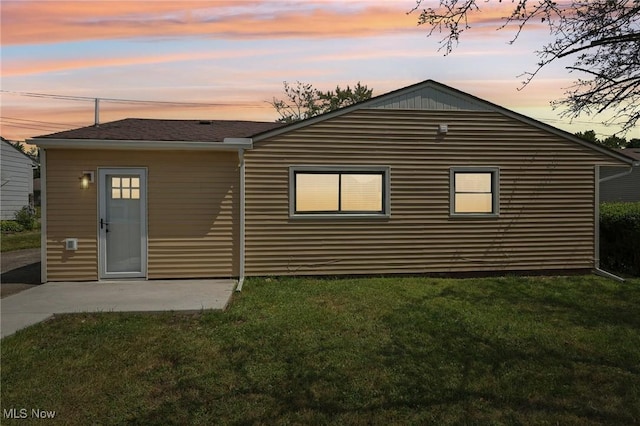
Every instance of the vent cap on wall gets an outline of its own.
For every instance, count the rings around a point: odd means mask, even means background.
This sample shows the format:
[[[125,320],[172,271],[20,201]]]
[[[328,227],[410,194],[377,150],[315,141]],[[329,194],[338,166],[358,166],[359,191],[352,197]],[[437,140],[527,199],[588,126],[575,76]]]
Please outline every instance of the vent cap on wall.
[[[76,238],[69,238],[65,239],[65,250],[69,250],[74,251],[78,249],[78,239]]]

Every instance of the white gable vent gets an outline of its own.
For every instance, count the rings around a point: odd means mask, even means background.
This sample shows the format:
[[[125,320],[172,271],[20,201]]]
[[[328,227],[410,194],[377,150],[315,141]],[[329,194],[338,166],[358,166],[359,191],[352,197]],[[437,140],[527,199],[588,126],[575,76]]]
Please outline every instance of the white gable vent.
[[[69,238],[65,239],[65,249],[70,251],[74,251],[78,249],[78,239],[76,238]]]

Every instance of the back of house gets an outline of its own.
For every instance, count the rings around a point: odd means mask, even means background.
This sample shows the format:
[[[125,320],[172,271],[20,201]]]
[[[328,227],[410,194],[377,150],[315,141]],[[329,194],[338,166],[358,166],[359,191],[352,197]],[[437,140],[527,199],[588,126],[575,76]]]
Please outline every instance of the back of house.
[[[236,277],[274,275],[309,275],[555,271],[582,271],[597,268],[597,188],[601,166],[630,167],[634,161],[624,155],[590,144],[567,133],[439,83],[428,80],[346,108],[286,126],[275,123],[159,120],[128,120],[40,137],[33,140],[45,151],[46,163],[43,182],[45,231],[43,238],[43,281],[143,278]]]

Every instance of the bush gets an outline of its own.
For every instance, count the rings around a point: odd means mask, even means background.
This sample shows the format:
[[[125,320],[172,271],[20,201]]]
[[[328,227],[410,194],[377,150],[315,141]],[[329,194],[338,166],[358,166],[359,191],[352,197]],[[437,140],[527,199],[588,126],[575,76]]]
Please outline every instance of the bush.
[[[24,229],[20,224],[15,221],[11,220],[4,220],[0,221],[0,229],[2,233],[14,233],[23,231]]]
[[[15,213],[15,221],[19,224],[26,230],[31,230],[35,228],[36,222],[36,214],[34,208],[25,205],[22,209]]]
[[[600,210],[600,259],[602,268],[613,271],[640,276],[640,202],[633,203],[602,203]]]

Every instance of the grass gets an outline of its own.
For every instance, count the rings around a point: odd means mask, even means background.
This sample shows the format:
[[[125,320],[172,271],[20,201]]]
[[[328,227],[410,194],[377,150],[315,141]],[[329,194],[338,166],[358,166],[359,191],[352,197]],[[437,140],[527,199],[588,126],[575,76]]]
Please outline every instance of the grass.
[[[41,247],[41,235],[40,230],[34,230],[32,231],[25,231],[8,234],[3,234],[0,238],[0,252],[6,252],[24,249],[37,248]]]
[[[582,277],[465,279],[391,278],[322,280],[308,279],[250,279],[227,312],[209,312],[191,315],[170,313],[152,315],[104,313],[61,316],[2,340],[2,409],[25,407],[56,411],[56,420],[62,424],[559,424],[632,424],[640,421],[640,279],[621,284],[591,275]]]
[[[35,210],[35,217],[36,221],[34,230],[24,230],[19,232],[9,233],[2,232],[0,239],[0,252],[4,252],[41,247],[41,234],[40,227],[41,207],[37,206]]]

